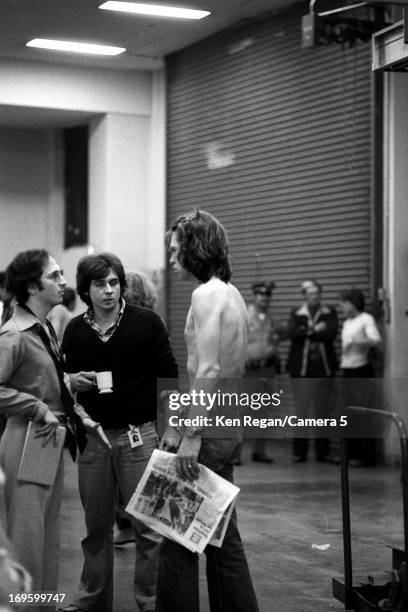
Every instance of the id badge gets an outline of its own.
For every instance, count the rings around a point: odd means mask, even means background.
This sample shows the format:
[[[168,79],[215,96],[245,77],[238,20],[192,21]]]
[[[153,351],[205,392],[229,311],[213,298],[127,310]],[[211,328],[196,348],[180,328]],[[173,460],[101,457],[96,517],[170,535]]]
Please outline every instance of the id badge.
[[[140,446],[143,445],[143,441],[140,433],[139,428],[133,425],[129,425],[129,430],[127,433],[130,442],[131,448],[135,448]]]

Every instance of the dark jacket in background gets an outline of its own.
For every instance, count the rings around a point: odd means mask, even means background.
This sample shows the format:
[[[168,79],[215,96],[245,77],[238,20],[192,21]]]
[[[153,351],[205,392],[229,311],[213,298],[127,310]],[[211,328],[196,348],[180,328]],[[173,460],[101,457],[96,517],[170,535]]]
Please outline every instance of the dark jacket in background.
[[[287,364],[287,370],[292,377],[312,377],[333,376],[338,367],[338,363],[334,347],[334,342],[338,329],[337,313],[333,307],[321,305],[312,318],[305,303],[299,308],[294,308],[291,312],[288,327],[288,337],[291,341]],[[311,331],[311,326],[321,322],[326,323],[328,329],[318,332]]]

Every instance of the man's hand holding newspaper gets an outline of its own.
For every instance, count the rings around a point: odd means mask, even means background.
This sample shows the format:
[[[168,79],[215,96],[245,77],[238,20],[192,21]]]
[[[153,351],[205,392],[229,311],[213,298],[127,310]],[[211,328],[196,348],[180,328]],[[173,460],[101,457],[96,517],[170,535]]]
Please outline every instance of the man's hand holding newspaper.
[[[148,465],[126,509],[133,516],[149,525],[154,530],[186,547],[193,552],[201,553],[207,544],[220,546],[222,542],[239,488],[219,476],[204,466],[199,464],[199,477],[194,480],[187,480],[180,477],[177,470],[177,455],[156,449],[153,453]],[[217,529],[217,539],[212,539]],[[223,525],[220,524],[224,517]]]

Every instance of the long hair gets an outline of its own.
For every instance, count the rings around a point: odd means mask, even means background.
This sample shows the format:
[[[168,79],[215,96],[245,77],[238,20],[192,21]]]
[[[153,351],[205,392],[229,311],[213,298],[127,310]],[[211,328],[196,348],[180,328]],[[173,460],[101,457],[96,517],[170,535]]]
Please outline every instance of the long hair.
[[[230,279],[232,274],[229,256],[229,244],[226,232],[222,224],[212,214],[197,209],[192,214],[179,216],[171,226],[171,230],[167,234],[167,242],[171,238],[171,234],[175,231],[180,247],[178,258],[183,268],[189,272],[200,281],[204,283],[214,276],[227,283]]]
[[[147,276],[140,272],[136,271],[128,271],[126,274],[126,281],[127,285],[124,296],[125,301],[129,304],[143,307],[153,309],[157,303],[158,299],[157,290],[155,285]]]
[[[5,277],[6,288],[12,295],[16,297],[17,302],[22,305],[26,303],[30,295],[28,290],[30,284],[34,284],[38,289],[42,289],[41,277],[44,270],[48,263],[50,255],[45,249],[30,249],[17,254],[8,266],[6,270],[6,279]]]
[[[126,286],[125,272],[120,259],[116,255],[106,252],[95,255],[90,255],[82,257],[78,263],[76,276],[77,286],[77,291],[80,297],[88,306],[92,306],[91,300],[89,296],[90,285],[92,280],[102,280],[108,275],[110,270],[117,274],[120,284],[122,297]]]

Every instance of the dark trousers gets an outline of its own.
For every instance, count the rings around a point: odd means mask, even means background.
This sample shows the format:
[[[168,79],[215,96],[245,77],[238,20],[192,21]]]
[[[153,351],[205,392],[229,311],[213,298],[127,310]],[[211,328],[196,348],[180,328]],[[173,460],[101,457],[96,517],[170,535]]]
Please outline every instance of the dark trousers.
[[[343,377],[346,379],[344,387],[344,398],[346,406],[354,405],[364,407],[374,407],[374,387],[371,381],[375,376],[374,368],[370,363],[358,368],[348,368],[343,369]],[[374,466],[376,463],[376,440],[373,438],[349,438],[347,441],[347,458],[356,460],[366,467]],[[355,423],[359,417],[353,416]],[[351,379],[356,380],[354,384]]]
[[[276,369],[272,366],[267,367],[261,367],[257,369],[246,367],[244,385],[244,390],[249,393],[266,393],[271,396],[275,391],[274,385],[276,384]],[[254,438],[253,441],[252,453],[259,458],[265,457],[267,454],[267,440],[266,436],[261,438]]]
[[[305,418],[309,415],[319,418],[325,418],[329,417],[332,410],[333,402],[334,382],[333,378],[292,378],[292,387],[295,401],[296,415],[299,418]],[[306,459],[308,454],[309,438],[294,438],[292,445],[294,455],[302,459]],[[322,460],[330,453],[330,439],[320,437],[315,439],[315,455],[317,460]]]
[[[205,548],[207,580],[210,605],[211,612],[259,612],[258,606],[245,554],[237,525],[236,513],[234,508],[221,548],[209,545]],[[197,554],[165,537],[162,544],[160,553],[157,596],[156,605],[156,612],[199,612],[199,558]],[[232,482],[233,478],[233,465],[227,464],[221,469],[214,470],[221,476]],[[212,440],[208,443],[215,448],[218,441]],[[199,461],[203,462],[204,457],[200,454]],[[227,441],[224,446],[228,446],[232,441]],[[203,440],[204,445],[208,440]]]

